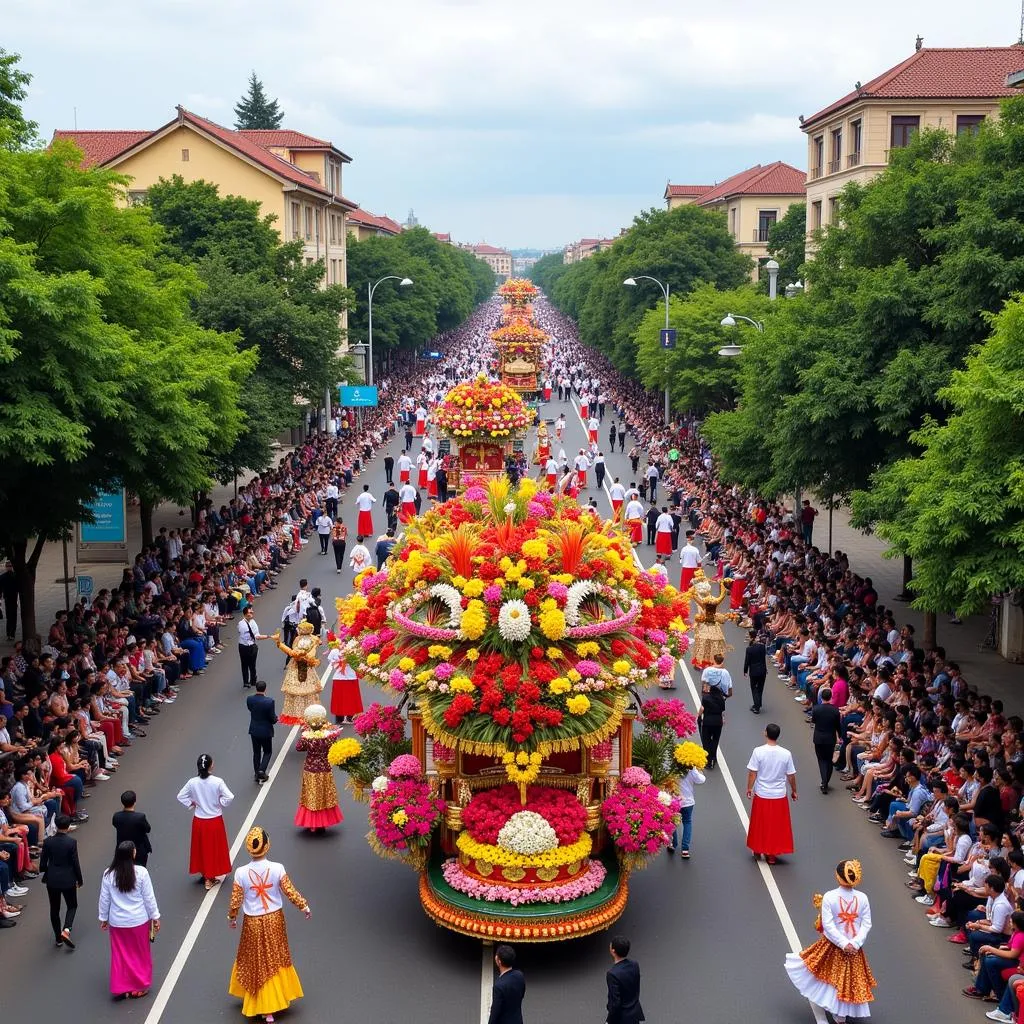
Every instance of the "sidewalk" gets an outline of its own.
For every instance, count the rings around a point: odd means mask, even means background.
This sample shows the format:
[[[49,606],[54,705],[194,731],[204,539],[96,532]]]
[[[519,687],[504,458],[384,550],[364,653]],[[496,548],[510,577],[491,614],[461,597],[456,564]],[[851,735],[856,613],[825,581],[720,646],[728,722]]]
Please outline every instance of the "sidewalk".
[[[968,682],[982,692],[1003,700],[1007,713],[1024,715],[1024,666],[1009,663],[996,650],[980,648],[991,626],[988,614],[965,618],[962,625],[951,625],[947,615],[939,615],[936,626],[937,643],[945,649],[947,657],[960,665]],[[844,551],[849,557],[851,568],[860,575],[871,577],[882,603],[893,611],[897,624],[908,622],[914,626],[916,639],[920,645],[924,629],[924,614],[895,599],[902,589],[902,560],[882,557],[887,545],[883,539],[850,527],[848,510],[838,509],[833,513],[832,548]],[[819,548],[828,550],[828,510],[823,508],[815,524],[814,541]]]

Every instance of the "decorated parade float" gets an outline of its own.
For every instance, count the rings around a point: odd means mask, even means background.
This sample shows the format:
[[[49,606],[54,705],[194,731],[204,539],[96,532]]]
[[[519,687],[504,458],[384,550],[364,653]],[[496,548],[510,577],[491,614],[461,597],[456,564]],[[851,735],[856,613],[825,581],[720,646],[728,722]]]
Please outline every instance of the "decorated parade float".
[[[490,335],[498,351],[498,372],[503,383],[524,395],[534,395],[539,389],[543,365],[542,350],[548,334],[533,323],[532,300],[539,291],[529,280],[512,278],[498,289],[505,302],[502,310],[501,325]]]
[[[608,927],[626,906],[630,874],[665,849],[680,815],[676,782],[702,748],[683,739],[695,730],[694,717],[676,700],[643,701],[642,688],[672,679],[687,644],[684,600],[662,576],[639,568],[619,527],[525,479],[515,488],[501,478],[468,487],[464,494],[412,520],[383,571],[359,574],[353,594],[338,600],[341,651],[360,677],[397,698],[398,707],[375,705],[355,722],[358,737],[336,741],[329,760],[348,774],[353,791],[369,800],[369,844],[381,855],[406,861],[419,875],[419,896],[425,912],[439,925],[473,937],[543,942],[580,936]]]
[[[531,414],[518,393],[502,383],[489,381],[482,375],[451,388],[434,410],[433,418],[443,438],[440,448],[447,458],[449,491],[457,491],[471,479],[485,481],[502,475],[505,471],[507,458],[528,430]]]

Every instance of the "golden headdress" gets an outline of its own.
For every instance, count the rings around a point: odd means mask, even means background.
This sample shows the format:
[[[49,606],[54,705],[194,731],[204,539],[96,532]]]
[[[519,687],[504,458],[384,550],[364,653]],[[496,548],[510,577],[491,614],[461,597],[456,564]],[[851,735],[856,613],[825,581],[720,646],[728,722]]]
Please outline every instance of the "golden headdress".
[[[862,867],[860,861],[853,859],[848,859],[840,862],[836,870],[836,877],[840,884],[855,887],[859,885],[862,877]]]
[[[312,633],[314,628],[312,623],[305,619],[303,619],[298,625],[297,632],[304,635]]]
[[[269,851],[270,847],[270,838],[267,832],[260,826],[255,826],[246,834],[245,845],[246,849],[250,856],[254,858],[264,857]]]

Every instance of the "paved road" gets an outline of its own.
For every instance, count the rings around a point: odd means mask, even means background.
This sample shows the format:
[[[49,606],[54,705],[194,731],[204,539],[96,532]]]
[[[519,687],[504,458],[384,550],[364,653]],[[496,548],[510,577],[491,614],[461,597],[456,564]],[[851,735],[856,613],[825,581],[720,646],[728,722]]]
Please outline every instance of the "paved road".
[[[928,928],[904,886],[905,870],[892,842],[879,838],[840,790],[825,798],[817,792],[808,730],[784,686],[769,679],[764,717],[750,715],[735,651],[728,662],[739,689],[727,716],[718,771],[697,792],[693,857],[688,863],[666,856],[633,878],[630,904],[617,929],[631,936],[644,973],[644,1007],[650,1021],[809,1022],[812,1012],[789,985],[781,965],[789,943],[764,875],[746,851],[741,823],[725,783],[726,765],[742,793],[745,761],[767,721],[778,720],[797,760],[802,799],[793,807],[797,852],[790,862],[772,869],[776,900],[790,914],[801,943],[813,939],[811,894],[830,886],[834,865],[845,856],[861,858],[876,923],[867,950],[880,983],[876,1020],[978,1022],[982,1010],[958,994],[968,977],[944,931]],[[239,1019],[239,1006],[225,991],[238,933],[227,929],[227,887],[210,898],[211,908],[191,948],[185,940],[204,901],[203,889],[186,876],[189,816],[173,798],[202,751],[210,751],[237,798],[226,815],[230,839],[238,834],[259,791],[252,783],[247,719],[233,642],[205,676],[183,685],[183,696],[133,749],[112,781],[93,790],[92,821],[78,832],[86,880],[74,954],[51,948],[42,887],[34,888],[19,926],[0,936],[0,958],[8,978],[1,1004],[17,1020],[36,1019],[41,1004],[48,1019],[102,1020],[108,1015],[148,1024],[176,1024]],[[274,857],[284,862],[314,909],[311,921],[287,914],[293,951],[307,996],[284,1018],[293,1021],[350,1020],[376,1024],[474,1022],[480,1017],[483,947],[430,924],[418,906],[415,877],[406,867],[377,859],[365,845],[366,809],[342,795],[345,823],[326,837],[309,837],[293,828],[302,756],[291,751],[273,777],[256,819],[271,832]],[[107,995],[106,938],[94,923],[97,880],[113,847],[108,822],[122,788],[131,785],[154,826],[155,853],[150,862],[165,924],[155,946],[156,974],[153,994],[144,1002],[111,1006]],[[607,935],[520,950],[528,982],[529,1024],[584,1024],[603,1020]],[[326,606],[350,585],[351,572],[336,576],[332,556],[318,557],[315,539],[282,577],[279,589],[260,600],[256,619],[265,633],[275,629],[281,610],[300,574],[324,589]],[[277,692],[284,658],[266,642],[259,657],[260,673]],[[188,953],[161,1012],[158,993],[183,942]],[[570,414],[565,450],[575,452],[585,437],[578,419]],[[609,455],[609,473],[629,482],[628,459]],[[379,496],[385,476],[379,460],[363,478]],[[355,512],[349,501],[342,510],[354,538]],[[639,549],[646,565],[651,549]]]

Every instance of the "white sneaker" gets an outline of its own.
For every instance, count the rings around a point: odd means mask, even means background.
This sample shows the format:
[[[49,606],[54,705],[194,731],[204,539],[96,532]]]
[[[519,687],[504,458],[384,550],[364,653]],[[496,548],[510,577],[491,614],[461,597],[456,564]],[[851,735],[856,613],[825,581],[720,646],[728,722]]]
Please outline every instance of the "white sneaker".
[[[934,906],[935,900],[933,896],[925,894],[920,896],[915,897],[915,901],[924,906]]]
[[[4,894],[5,897],[10,898],[18,898],[27,895],[29,891],[28,888],[17,885],[13,885],[8,888]]]
[[[904,863],[912,865],[917,863],[916,857],[912,855],[907,855],[909,856],[904,857]]]
[[[986,1017],[991,1020],[999,1022],[1002,1024],[1014,1024],[1015,1019],[1012,1015],[1005,1013],[997,1008],[986,1013]]]
[[[92,776],[92,781],[110,781],[111,776],[103,772],[98,772]]]
[[[933,915],[928,923],[934,927],[945,928],[949,928],[953,927],[953,923],[941,915]]]

